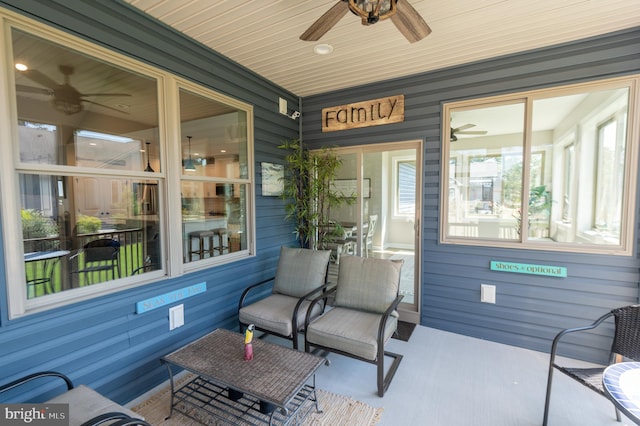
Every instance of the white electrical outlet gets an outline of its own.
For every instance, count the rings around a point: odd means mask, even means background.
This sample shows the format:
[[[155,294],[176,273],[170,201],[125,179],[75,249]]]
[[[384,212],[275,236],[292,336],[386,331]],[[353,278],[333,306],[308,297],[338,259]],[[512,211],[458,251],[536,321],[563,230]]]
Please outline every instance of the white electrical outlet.
[[[184,325],[184,305],[180,304],[169,309],[169,322],[170,330],[180,327]]]
[[[491,303],[495,304],[496,302],[496,285],[481,284],[481,302],[487,303]]]
[[[280,98],[279,99],[279,113],[283,114],[287,114],[287,103],[286,99]]]

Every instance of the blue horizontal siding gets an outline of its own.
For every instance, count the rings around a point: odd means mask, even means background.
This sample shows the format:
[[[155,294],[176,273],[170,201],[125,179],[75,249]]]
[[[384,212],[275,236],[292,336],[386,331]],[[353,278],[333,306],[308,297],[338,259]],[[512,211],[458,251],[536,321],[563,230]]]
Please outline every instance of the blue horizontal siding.
[[[549,352],[552,337],[561,329],[588,323],[615,307],[637,303],[640,264],[636,255],[628,257],[531,250],[514,250],[475,246],[459,246],[439,243],[439,210],[441,170],[441,107],[444,102],[550,87],[599,79],[640,73],[640,27],[602,36],[382,82],[303,98],[303,140],[311,149],[326,146],[349,146],[418,139],[424,140],[422,228],[421,324],[475,337]],[[405,95],[405,121],[400,123],[326,133],[321,132],[321,111],[324,107],[346,104],[398,94]],[[610,344],[606,329],[588,334],[581,338],[573,338],[560,350],[564,354],[592,361],[604,361]],[[563,266],[567,267],[568,278],[557,278],[490,271],[491,260]],[[480,303],[480,283],[497,285],[497,301],[496,305]]]
[[[276,197],[261,197],[260,162],[265,161],[284,164],[284,152],[276,147],[284,140],[298,137],[298,122],[277,113],[278,97],[283,97],[292,105],[298,104],[297,96],[182,35],[120,1],[90,2],[75,0],[0,0],[0,6],[20,13],[206,86],[252,105],[254,109],[254,123],[256,186],[256,211],[259,218],[256,224],[257,257],[188,274],[178,278],[166,279],[133,289],[8,321],[4,261],[0,264],[0,385],[39,370],[55,370],[69,375],[75,384],[86,384],[120,403],[125,403],[168,379],[166,368],[159,363],[162,356],[219,327],[232,329],[237,327],[237,307],[242,290],[248,285],[273,276],[281,245],[295,245],[292,224],[284,220],[283,201]],[[185,305],[185,326],[169,331],[168,306],[140,314],[135,313],[136,302],[201,282],[207,282],[207,291],[179,302]],[[19,396],[9,395],[0,401],[40,400],[60,390],[53,385],[38,382],[31,391]],[[0,253],[7,248],[0,246]]]

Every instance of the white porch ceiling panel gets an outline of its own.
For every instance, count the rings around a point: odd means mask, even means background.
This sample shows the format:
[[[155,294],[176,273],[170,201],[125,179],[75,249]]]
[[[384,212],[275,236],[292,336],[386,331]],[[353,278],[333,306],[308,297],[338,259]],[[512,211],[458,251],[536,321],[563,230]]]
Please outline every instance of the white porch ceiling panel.
[[[298,36],[339,0],[125,0],[133,6],[257,73],[299,96],[307,96],[373,82],[395,78],[546,46],[567,42],[640,25],[640,0],[406,0],[421,14],[434,32],[421,41],[411,44],[403,37],[389,19],[367,27],[362,25],[359,18],[349,12],[317,42],[301,41]],[[333,53],[323,56],[314,54],[313,48],[318,42],[333,45]]]

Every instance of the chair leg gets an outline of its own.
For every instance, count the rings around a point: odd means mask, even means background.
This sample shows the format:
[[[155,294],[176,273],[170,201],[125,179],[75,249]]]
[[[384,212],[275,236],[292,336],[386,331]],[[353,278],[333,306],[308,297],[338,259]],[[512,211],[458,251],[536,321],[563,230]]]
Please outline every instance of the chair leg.
[[[548,376],[546,393],[544,410],[543,421],[543,426],[547,426],[550,402],[551,390],[553,376],[554,366],[553,361],[551,361],[549,368]]]
[[[377,374],[378,396],[383,397],[391,382],[398,368],[403,356],[399,354],[385,351],[383,357],[378,360],[377,367]],[[387,356],[393,358],[393,360],[388,372],[385,377],[384,370],[384,356]]]

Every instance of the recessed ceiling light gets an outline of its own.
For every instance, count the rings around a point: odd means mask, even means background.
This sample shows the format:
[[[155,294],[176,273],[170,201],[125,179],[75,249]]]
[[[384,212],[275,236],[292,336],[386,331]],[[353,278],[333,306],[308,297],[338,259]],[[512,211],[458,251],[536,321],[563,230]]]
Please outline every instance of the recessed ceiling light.
[[[326,44],[319,44],[315,46],[314,47],[314,52],[319,55],[326,55],[332,53],[333,49],[332,45]]]
[[[15,66],[16,69],[20,71],[26,71],[28,69],[27,65],[20,63],[16,63]]]

